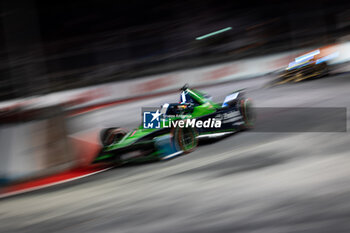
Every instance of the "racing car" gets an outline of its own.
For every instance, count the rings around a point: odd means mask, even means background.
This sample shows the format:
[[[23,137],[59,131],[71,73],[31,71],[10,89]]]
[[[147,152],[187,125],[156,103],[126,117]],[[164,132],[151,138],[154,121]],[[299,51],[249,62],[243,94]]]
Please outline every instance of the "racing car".
[[[309,53],[303,55],[294,59],[294,61],[290,62],[288,66],[283,71],[279,73],[277,78],[271,82],[271,86],[283,84],[290,82],[295,83],[306,80],[320,78],[328,75],[329,69],[328,65],[326,61],[329,57],[321,57],[320,50],[316,50]]]
[[[129,131],[127,129],[116,127],[103,129],[100,133],[100,140],[103,147],[92,163],[112,163],[115,165],[121,165],[127,163],[142,162],[169,159],[181,154],[193,151],[198,146],[198,140],[215,138],[247,129],[252,128],[254,124],[254,114],[252,110],[252,104],[250,99],[245,97],[243,90],[236,91],[226,96],[222,103],[217,103],[212,101],[210,96],[197,90],[190,88],[187,84],[181,88],[180,103],[165,103],[158,109],[151,112],[143,112],[144,117],[151,114],[152,121],[145,123],[145,121],[136,129]]]

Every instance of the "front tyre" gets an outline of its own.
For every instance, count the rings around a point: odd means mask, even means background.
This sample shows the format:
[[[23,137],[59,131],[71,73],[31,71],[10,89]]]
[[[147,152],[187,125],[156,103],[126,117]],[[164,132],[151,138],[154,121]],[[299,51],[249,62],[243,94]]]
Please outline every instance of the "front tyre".
[[[198,144],[198,140],[197,136],[198,134],[196,129],[195,128],[187,127],[182,128],[178,127],[173,129],[173,136],[175,144],[178,145],[180,150],[181,150],[185,153],[189,153],[193,151],[194,151]]]
[[[126,129],[117,127],[111,127],[113,128],[108,128],[101,130],[100,135],[100,140],[102,145],[104,146],[108,146],[112,144],[114,144],[120,141],[128,132]]]

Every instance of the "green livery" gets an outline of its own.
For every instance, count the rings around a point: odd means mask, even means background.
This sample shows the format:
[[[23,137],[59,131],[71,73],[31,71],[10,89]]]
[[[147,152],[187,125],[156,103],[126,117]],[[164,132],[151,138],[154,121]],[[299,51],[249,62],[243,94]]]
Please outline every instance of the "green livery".
[[[100,134],[101,143],[103,147],[93,162],[96,163],[113,163],[117,165],[133,162],[141,162],[170,159],[175,156],[193,151],[197,147],[199,139],[218,137],[252,127],[254,117],[251,106],[251,100],[244,98],[243,91],[237,91],[228,95],[222,103],[214,103],[209,96],[199,91],[192,89],[185,85],[181,90],[180,103],[167,104],[162,105],[160,113],[162,120],[159,128],[148,128],[143,124],[131,131],[118,127],[103,129]]]

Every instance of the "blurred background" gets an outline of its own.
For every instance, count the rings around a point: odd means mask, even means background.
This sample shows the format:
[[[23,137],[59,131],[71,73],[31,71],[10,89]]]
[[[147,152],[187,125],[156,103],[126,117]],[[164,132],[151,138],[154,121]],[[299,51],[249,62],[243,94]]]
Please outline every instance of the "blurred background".
[[[268,0],[264,1],[217,1],[213,0],[163,1],[108,0],[88,1],[0,0],[0,232],[21,233],[140,232],[144,233],[231,232],[284,232],[350,233],[350,160],[348,155],[350,136],[348,132],[350,99],[350,2],[337,0],[301,1]],[[103,166],[92,166],[91,162],[101,149],[99,134],[103,128],[120,126],[131,130],[140,125],[141,107],[157,107],[165,103],[178,103],[179,90],[185,83],[212,96],[214,101],[222,102],[227,95],[239,89],[245,89],[246,96],[253,99],[254,107],[261,110],[256,128],[200,146],[192,153],[164,162],[119,167]],[[315,80],[302,80],[315,74]]]
[[[348,34],[350,27],[349,19],[350,14],[348,1],[321,0],[317,1],[281,1],[275,0],[255,2],[245,1],[185,1],[117,1],[74,1],[68,2],[31,0],[27,1],[15,0],[1,2],[1,28],[0,33],[1,71],[1,100],[46,93],[114,81],[124,80],[157,73],[201,66],[226,61],[298,49],[310,46],[320,46],[336,42],[342,37]],[[200,40],[196,38],[229,27],[233,29],[209,38]]]

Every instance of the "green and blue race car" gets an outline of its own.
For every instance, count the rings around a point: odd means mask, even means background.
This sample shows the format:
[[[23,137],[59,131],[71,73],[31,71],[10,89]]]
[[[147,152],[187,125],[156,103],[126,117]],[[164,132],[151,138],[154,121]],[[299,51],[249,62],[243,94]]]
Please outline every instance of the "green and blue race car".
[[[237,91],[227,95],[222,103],[213,102],[208,95],[197,90],[191,89],[186,85],[181,88],[180,103],[167,103],[162,105],[160,109],[143,112],[144,119],[143,123],[137,128],[131,131],[118,127],[103,129],[100,134],[102,149],[93,162],[96,163],[113,163],[117,165],[134,162],[141,162],[170,159],[175,156],[193,151],[198,146],[198,140],[215,138],[234,133],[252,127],[254,122],[254,116],[251,105],[251,100],[245,97],[243,91]],[[144,121],[149,117],[148,122]]]

